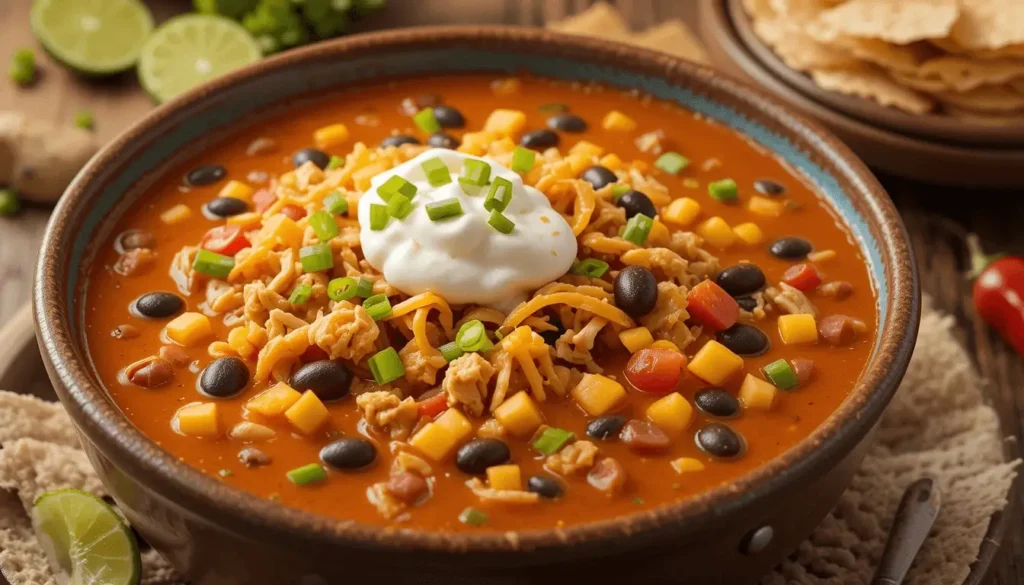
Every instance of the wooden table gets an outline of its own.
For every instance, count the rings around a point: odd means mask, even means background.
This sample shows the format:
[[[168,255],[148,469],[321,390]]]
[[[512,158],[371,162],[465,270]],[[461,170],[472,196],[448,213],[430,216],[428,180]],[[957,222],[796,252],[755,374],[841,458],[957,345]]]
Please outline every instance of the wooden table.
[[[1024,437],[1024,362],[977,318],[970,301],[970,286],[961,275],[968,264],[961,238],[944,225],[981,234],[986,249],[1024,255],[1024,186],[1017,192],[990,192],[936,188],[889,177],[881,177],[903,215],[917,254],[924,289],[935,298],[937,307],[954,315],[962,326],[958,334],[974,356],[982,376],[990,382],[992,396],[1006,432],[1020,440]],[[111,83],[84,82],[42,58],[44,74],[39,85],[29,90],[16,89],[10,83],[0,82],[0,109],[20,109],[67,124],[79,107],[95,112],[98,136],[107,140],[153,106],[129,76]],[[361,24],[362,29],[442,23],[502,23],[536,26],[586,8],[590,0],[389,0],[389,9]],[[0,219],[0,321],[7,319],[28,300],[35,253],[48,210],[32,209],[13,219]],[[691,0],[616,0],[616,4],[635,28],[644,28],[675,16],[693,23],[698,2]],[[0,5],[0,58],[6,59],[15,47],[35,45],[29,31],[27,15],[30,0],[1,0]],[[990,583],[1001,585],[1024,583],[1023,528],[1005,546]],[[150,2],[158,19],[187,8],[190,2],[183,0]],[[1017,511],[1024,510],[1024,498],[1018,493]]]

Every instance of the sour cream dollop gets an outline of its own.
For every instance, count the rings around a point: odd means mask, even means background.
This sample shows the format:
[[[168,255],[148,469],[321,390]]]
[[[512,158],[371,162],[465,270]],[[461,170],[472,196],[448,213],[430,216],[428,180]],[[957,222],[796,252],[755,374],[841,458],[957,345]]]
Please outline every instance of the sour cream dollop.
[[[562,276],[569,270],[577,252],[577,242],[570,226],[560,214],[553,210],[546,196],[535,188],[524,184],[519,174],[489,159],[484,159],[445,149],[433,149],[373,178],[370,190],[361,197],[358,206],[362,250],[367,261],[384,275],[389,283],[410,296],[431,290],[453,304],[478,304],[507,311],[526,298],[527,293]],[[503,214],[516,225],[511,233],[505,235],[487,223],[491,213],[483,207],[488,188],[469,196],[458,182],[465,160],[484,160],[491,168],[491,179],[502,177],[512,183],[512,199]],[[402,220],[391,218],[383,231],[370,230],[370,205],[385,204],[376,189],[396,174],[417,187],[411,213]],[[425,209],[426,204],[452,198],[459,199],[463,215],[432,222]],[[431,186],[421,164],[437,157],[447,165],[453,181],[437,187]]]

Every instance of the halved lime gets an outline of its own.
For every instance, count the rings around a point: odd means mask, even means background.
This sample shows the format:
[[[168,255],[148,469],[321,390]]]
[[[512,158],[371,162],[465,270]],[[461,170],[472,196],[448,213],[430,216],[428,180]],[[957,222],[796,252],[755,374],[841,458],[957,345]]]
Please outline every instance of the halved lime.
[[[59,582],[74,585],[138,585],[141,573],[141,560],[134,534],[115,510],[98,497],[83,491],[74,489],[64,489],[45,493],[36,500],[31,512],[33,525],[56,572],[61,576]]]
[[[241,25],[229,19],[212,15],[192,14],[173,18],[157,29],[143,48],[138,67],[140,79],[143,86],[157,101],[163,102],[199,85],[231,71],[259,60],[262,56],[259,45]]]
[[[137,62],[140,52],[154,25],[153,18],[147,7],[139,0],[34,0],[31,10],[31,24],[35,36],[55,58],[70,67],[84,73],[94,75],[108,75],[129,69]]]

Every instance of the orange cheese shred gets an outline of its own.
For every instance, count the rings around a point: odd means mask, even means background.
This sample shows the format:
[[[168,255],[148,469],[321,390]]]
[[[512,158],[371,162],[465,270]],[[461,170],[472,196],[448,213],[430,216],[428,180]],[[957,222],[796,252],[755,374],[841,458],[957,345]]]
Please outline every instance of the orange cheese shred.
[[[385,320],[391,320],[411,313],[422,308],[429,307],[437,309],[439,313],[439,321],[446,335],[451,339],[453,326],[453,315],[451,309],[448,304],[444,299],[432,292],[426,292],[412,297],[394,306],[391,315]]]
[[[576,309],[583,310],[602,317],[613,323],[626,327],[633,327],[634,323],[628,315],[613,305],[590,296],[575,292],[559,292],[550,294],[539,295],[524,303],[520,303],[506,319],[502,326],[502,330],[510,330],[515,328],[527,318],[545,307],[558,304],[564,304]]]
[[[591,184],[581,180],[576,182],[576,194],[571,224],[574,235],[579,236],[586,228],[589,224],[597,203],[596,193]]]

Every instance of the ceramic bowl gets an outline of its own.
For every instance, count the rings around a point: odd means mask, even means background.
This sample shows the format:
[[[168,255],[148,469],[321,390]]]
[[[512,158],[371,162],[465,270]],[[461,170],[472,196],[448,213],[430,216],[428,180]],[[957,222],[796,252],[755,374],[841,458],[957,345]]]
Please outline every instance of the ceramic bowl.
[[[159,108],[105,148],[79,175],[56,209],[46,235],[36,275],[34,309],[42,351],[51,379],[104,483],[138,531],[196,585],[335,584],[366,575],[381,583],[473,583],[602,582],[627,577],[635,582],[747,583],[769,570],[814,529],[846,488],[864,453],[865,439],[894,393],[910,359],[919,319],[919,287],[908,238],[892,203],[864,165],[838,139],[758,91],[714,71],[655,52],[533,29],[492,27],[405,29],[354,37],[289,52],[227,76]],[[854,391],[833,416],[789,452],[736,481],[692,499],[643,513],[556,530],[468,534],[450,534],[371,527],[309,514],[242,492],[181,463],[131,426],[108,397],[91,366],[83,334],[82,289],[95,242],[105,241],[117,216],[179,158],[260,117],[261,111],[350,84],[425,73],[453,71],[530,72],[539,76],[599,82],[639,90],[686,106],[746,134],[813,181],[856,238],[877,288],[880,323],[873,355]]]

